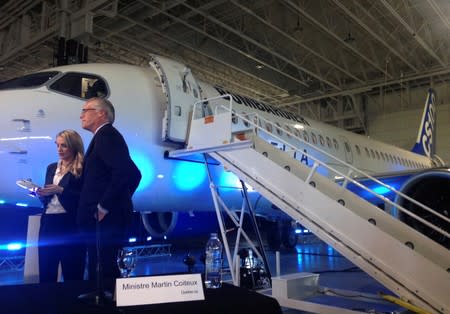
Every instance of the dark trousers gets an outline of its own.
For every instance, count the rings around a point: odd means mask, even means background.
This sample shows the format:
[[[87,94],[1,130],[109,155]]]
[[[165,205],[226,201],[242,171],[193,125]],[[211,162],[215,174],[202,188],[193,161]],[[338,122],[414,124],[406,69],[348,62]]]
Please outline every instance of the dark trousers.
[[[95,280],[97,271],[97,237],[98,235],[99,245],[100,264],[102,268],[103,279],[107,282],[120,277],[120,272],[117,265],[117,256],[119,248],[124,244],[124,233],[120,223],[115,222],[112,218],[110,214],[107,214],[102,221],[98,223],[98,232],[96,232],[96,227],[95,220],[87,226],[81,226],[80,229],[84,239],[86,241],[88,253],[88,274],[89,280]]]
[[[62,273],[64,281],[71,280],[83,280],[86,252],[85,246],[80,237],[75,222],[75,218],[66,213],[61,214],[42,214],[39,235],[39,262],[40,282],[56,282],[58,274],[58,265],[61,263]]]

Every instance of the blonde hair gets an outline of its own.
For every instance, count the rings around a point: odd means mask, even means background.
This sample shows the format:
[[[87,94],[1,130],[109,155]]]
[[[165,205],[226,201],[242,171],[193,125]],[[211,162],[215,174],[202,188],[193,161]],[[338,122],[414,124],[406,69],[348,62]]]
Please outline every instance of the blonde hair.
[[[84,151],[84,147],[82,139],[80,135],[76,131],[68,129],[69,130],[64,130],[58,133],[55,137],[62,137],[66,143],[68,148],[74,154],[74,158],[67,168],[63,174],[67,172],[71,172],[75,177],[80,177],[82,173],[83,167]]]

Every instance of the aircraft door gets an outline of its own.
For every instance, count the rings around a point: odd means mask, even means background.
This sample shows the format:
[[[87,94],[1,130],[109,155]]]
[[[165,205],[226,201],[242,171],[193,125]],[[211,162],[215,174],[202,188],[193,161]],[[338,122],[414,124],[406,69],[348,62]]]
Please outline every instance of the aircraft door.
[[[187,138],[187,134],[190,116],[194,103],[201,99],[199,85],[189,69],[185,65],[160,56],[152,55],[149,63],[158,74],[166,99],[166,115],[163,122],[163,138],[178,142],[186,142]]]
[[[343,148],[345,156],[345,161],[350,164],[354,163],[353,162],[353,156],[351,147],[350,143],[347,138],[343,136],[339,136],[340,139],[343,144]]]

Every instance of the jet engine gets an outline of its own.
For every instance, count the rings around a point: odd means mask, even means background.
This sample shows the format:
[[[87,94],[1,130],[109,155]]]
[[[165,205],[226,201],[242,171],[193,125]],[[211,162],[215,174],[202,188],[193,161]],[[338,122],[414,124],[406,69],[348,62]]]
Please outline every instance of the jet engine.
[[[178,220],[178,212],[153,212],[149,213],[143,212],[141,214],[142,221],[144,226],[147,231],[152,237],[157,239],[162,238],[172,232],[176,225]]]
[[[411,177],[403,183],[400,192],[423,204],[436,211],[443,216],[450,217],[450,168],[442,168],[428,171]],[[395,203],[407,209],[418,216],[428,221],[432,224],[447,232],[450,232],[450,223],[420,207],[401,196],[397,196]],[[416,219],[400,211],[397,216],[408,225],[448,248],[450,248],[450,239]]]

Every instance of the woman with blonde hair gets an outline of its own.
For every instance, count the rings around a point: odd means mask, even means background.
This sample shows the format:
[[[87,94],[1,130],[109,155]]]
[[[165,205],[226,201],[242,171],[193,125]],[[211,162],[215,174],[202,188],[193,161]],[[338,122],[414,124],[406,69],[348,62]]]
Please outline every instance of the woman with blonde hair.
[[[37,190],[37,194],[43,203],[44,211],[42,215],[39,236],[39,262],[40,282],[56,282],[58,278],[58,267],[61,263],[63,280],[83,280],[85,257],[85,247],[79,236],[76,220],[76,215],[81,187],[81,178],[84,154],[84,145],[80,136],[75,130],[63,130],[57,134],[55,141],[59,160],[49,165],[47,169],[44,187]]]

